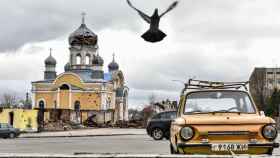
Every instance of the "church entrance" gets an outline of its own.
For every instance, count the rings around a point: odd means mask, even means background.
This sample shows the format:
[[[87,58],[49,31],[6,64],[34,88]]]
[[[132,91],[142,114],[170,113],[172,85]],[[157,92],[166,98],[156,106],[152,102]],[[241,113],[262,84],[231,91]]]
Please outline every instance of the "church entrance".
[[[9,112],[9,123],[12,127],[14,124],[14,112]]]
[[[45,105],[44,101],[40,100],[42,101],[39,101],[39,105],[38,118],[37,123],[38,121],[38,131],[42,131],[44,127],[44,111]]]
[[[75,101],[74,105],[74,109],[75,113],[74,111],[75,114],[74,119],[76,123],[82,123],[81,120],[80,104],[80,101]]]

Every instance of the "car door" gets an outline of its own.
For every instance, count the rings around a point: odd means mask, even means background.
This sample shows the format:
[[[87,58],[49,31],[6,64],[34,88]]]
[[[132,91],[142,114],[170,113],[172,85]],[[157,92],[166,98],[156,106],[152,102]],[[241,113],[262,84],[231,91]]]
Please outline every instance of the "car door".
[[[171,123],[176,117],[176,112],[172,112],[174,111],[170,112],[167,112],[166,115],[166,126],[169,130],[170,129]]]
[[[163,116],[162,113],[156,115],[152,118],[151,123],[151,128],[157,127],[161,127],[162,121]]]
[[[161,114],[161,121],[162,127],[165,132],[169,130],[170,126],[169,124],[171,123],[171,122],[169,118],[169,112],[165,112]]]
[[[164,116],[164,125],[166,133],[166,137],[169,137],[170,133],[171,122],[176,118],[176,112],[170,111],[172,112],[166,112]]]
[[[6,124],[0,124],[0,136],[2,137],[6,137],[8,132],[9,132]]]
[[[0,136],[3,137],[3,132],[4,132],[2,128],[2,124],[0,124]]]

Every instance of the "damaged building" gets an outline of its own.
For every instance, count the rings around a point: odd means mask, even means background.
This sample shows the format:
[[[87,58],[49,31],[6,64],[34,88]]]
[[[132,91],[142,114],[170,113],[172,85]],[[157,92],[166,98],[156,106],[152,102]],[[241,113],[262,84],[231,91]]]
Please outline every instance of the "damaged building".
[[[57,61],[52,55],[50,49],[50,55],[46,58],[45,63],[44,80],[32,82],[33,108],[38,109],[38,121],[39,123],[60,121],[82,123],[90,118],[94,120],[97,124],[102,124],[109,123],[113,125],[120,123],[124,123],[128,121],[128,88],[125,84],[124,76],[117,63],[114,54],[112,60],[108,66],[108,72],[104,72],[104,61],[99,53],[98,40],[98,36],[87,27],[83,16],[81,26],[68,37],[70,47],[69,62],[64,65],[65,72],[58,74],[56,72],[56,67]]]

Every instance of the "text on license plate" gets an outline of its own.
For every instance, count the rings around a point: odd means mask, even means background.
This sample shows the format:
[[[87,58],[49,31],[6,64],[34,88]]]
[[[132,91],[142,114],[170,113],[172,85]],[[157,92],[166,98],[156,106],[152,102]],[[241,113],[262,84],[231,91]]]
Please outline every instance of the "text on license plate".
[[[211,149],[213,151],[244,151],[248,150],[248,144],[212,144]]]

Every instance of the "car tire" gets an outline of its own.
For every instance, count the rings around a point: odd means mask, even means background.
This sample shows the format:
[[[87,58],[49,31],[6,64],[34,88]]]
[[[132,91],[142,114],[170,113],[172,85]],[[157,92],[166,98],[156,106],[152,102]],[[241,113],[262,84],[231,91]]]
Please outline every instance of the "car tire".
[[[272,155],[273,153],[273,148],[272,148],[270,149],[269,149],[267,153],[268,155]]]
[[[10,134],[9,132],[9,137],[10,139],[14,139],[16,136],[16,134],[12,132]]]
[[[151,133],[152,136],[154,140],[162,140],[164,136],[164,133],[162,129],[160,128],[154,128]]]

